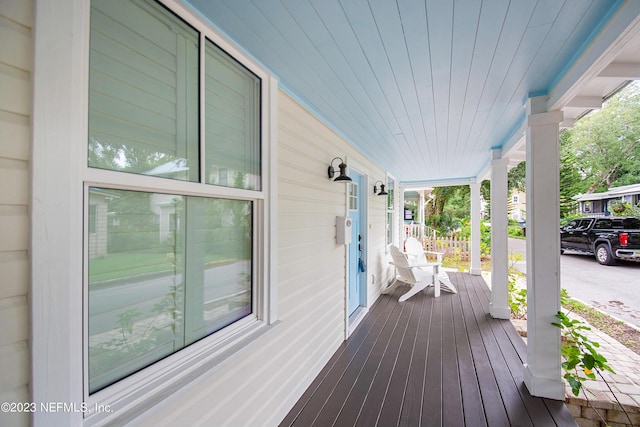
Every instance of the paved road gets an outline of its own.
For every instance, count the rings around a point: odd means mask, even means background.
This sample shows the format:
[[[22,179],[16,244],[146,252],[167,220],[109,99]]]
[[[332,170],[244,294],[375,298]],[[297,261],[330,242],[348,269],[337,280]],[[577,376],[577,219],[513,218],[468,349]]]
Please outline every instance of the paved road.
[[[561,258],[561,286],[573,297],[640,328],[640,263],[624,263],[614,266],[604,266],[599,264],[594,257],[577,254],[567,251]],[[518,253],[526,254],[526,245],[524,240],[514,239],[509,239],[509,250]],[[526,271],[525,254],[523,260],[516,265],[522,272]]]
[[[89,304],[91,323],[91,335],[118,329],[118,315],[126,309],[137,309],[142,316],[153,316],[154,305],[158,303],[161,298],[170,294],[172,285],[182,282],[181,275],[177,275],[137,281],[133,279],[128,283],[92,291],[89,296]],[[199,289],[193,289],[192,298],[199,303],[204,305],[219,298],[247,290],[242,275],[250,274],[251,266],[249,261],[239,261],[229,264],[214,267],[204,270],[203,283]],[[200,298],[195,296],[197,291],[201,292]]]

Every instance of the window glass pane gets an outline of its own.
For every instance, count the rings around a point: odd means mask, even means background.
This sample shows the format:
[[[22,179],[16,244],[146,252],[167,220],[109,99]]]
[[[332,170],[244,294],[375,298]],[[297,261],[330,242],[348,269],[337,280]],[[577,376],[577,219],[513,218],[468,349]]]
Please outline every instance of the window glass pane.
[[[222,328],[251,313],[252,303],[251,293],[252,203],[245,201],[187,197],[186,213],[187,227],[187,238],[186,263],[187,279],[185,321],[186,345]]]
[[[393,212],[387,212],[386,223],[386,244],[389,245],[393,243]]]
[[[350,210],[357,210],[358,208],[358,184],[353,182],[349,182],[348,185],[348,206]]]
[[[89,260],[88,277],[89,388],[91,393],[99,390],[252,313],[252,202],[106,189],[91,187],[89,191],[88,224],[93,224],[94,230],[88,237]]]
[[[93,167],[193,181],[199,180],[198,155],[198,103],[198,53],[199,33],[154,1],[93,0],[91,8],[88,165]]]
[[[205,150],[206,164],[206,183],[238,188],[259,190],[261,186],[260,177],[261,170],[260,155],[260,79],[211,42],[207,40],[205,64],[205,114],[206,144]]]
[[[389,210],[393,210],[394,208],[394,180],[390,178],[388,178],[387,183],[387,209]]]

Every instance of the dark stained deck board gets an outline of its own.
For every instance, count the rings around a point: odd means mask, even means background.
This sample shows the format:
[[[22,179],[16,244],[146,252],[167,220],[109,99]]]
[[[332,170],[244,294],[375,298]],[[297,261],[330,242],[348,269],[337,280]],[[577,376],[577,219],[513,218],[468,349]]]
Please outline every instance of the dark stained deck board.
[[[519,393],[517,391],[517,386],[513,379],[512,370],[518,372],[522,370],[522,364],[518,359],[518,363],[510,367],[508,366],[500,347],[492,325],[498,325],[503,321],[493,319],[487,314],[488,308],[487,302],[483,293],[479,293],[477,289],[473,288],[473,292],[469,292],[474,315],[475,315],[485,347],[496,381],[510,423],[520,426],[533,426],[533,423]],[[505,350],[512,346],[510,342],[504,341],[501,343],[506,346]],[[550,420],[541,420],[544,424],[549,425]],[[502,330],[498,326],[497,331]]]
[[[424,398],[421,419],[423,423],[428,426],[435,425],[433,426],[442,425],[442,391],[443,387],[442,366],[442,343],[443,339],[442,332],[442,300],[438,299],[434,304],[427,352],[427,358],[426,373],[423,386],[424,390],[423,394]]]
[[[457,295],[444,292],[440,298],[434,298],[432,289],[414,296],[404,303],[398,303],[397,298],[407,289],[400,286],[393,295],[382,295],[348,340],[343,343],[332,358],[282,422],[282,426],[480,426],[536,426],[540,425],[576,426],[563,402],[531,397],[524,386],[522,362],[526,356],[526,346],[509,321],[494,320],[489,316],[490,291],[480,277],[455,272],[449,275],[459,291]]]
[[[456,350],[461,387],[461,392],[463,404],[464,419],[465,425],[488,426],[487,421],[482,400],[482,396],[476,372],[470,345],[468,331],[465,324],[461,298],[453,298],[452,306],[454,311],[454,325],[456,345]],[[463,289],[458,289],[461,294]]]
[[[294,420],[297,425],[311,425],[317,416],[322,410],[325,403],[321,397],[328,399],[334,390],[343,373],[351,363],[362,345],[373,345],[375,338],[374,334],[378,334],[396,306],[391,298],[379,298],[358,328],[351,334],[350,338],[341,345],[332,358],[281,423],[284,426],[294,424]],[[368,340],[368,344],[364,341]]]
[[[393,395],[387,396],[387,390],[404,390],[404,385],[396,384],[395,388],[390,385],[394,379],[402,380],[407,378],[407,374],[400,373],[404,370],[406,359],[401,357],[410,354],[403,345],[406,341],[414,341],[418,323],[412,322],[412,314],[416,304],[407,304],[398,321],[394,334],[389,342],[366,396],[358,409],[358,413],[355,419],[339,417],[336,425],[353,425],[370,426],[376,424],[380,416],[381,408],[388,406],[397,405],[402,402]],[[414,324],[415,330],[409,330],[410,324]],[[405,355],[401,353],[405,348]]]
[[[539,424],[544,423],[550,425],[554,422],[550,414],[554,414],[554,417],[560,425],[569,425],[574,422],[573,418],[564,404],[561,402],[548,399],[538,399],[531,396],[528,392],[523,382],[524,378],[523,365],[526,359],[526,345],[513,326],[508,320],[490,322],[494,335],[499,342],[500,352],[510,367],[510,371],[521,398],[532,420]],[[483,306],[488,313],[490,302],[490,290],[486,287],[476,287],[476,293],[484,295],[481,299]]]
[[[523,383],[523,360],[514,347],[514,342],[511,338],[522,343],[522,339],[517,335],[510,338],[506,333],[504,329],[514,329],[508,320],[494,320],[487,323],[485,332],[487,336],[486,341],[490,347],[490,352],[496,371],[495,364],[499,364],[503,375],[497,375],[501,380],[503,391],[511,396],[514,402],[505,404],[506,408],[511,408],[510,419],[512,423],[520,425],[534,425],[533,419],[537,424],[548,425],[553,425],[553,420],[542,400],[531,397]],[[475,289],[479,305],[485,312],[489,311],[490,295],[482,289]],[[479,309],[476,309],[476,316],[478,316]],[[519,398],[523,405],[518,405]]]
[[[347,369],[336,386],[336,393],[330,396],[322,410],[312,425],[319,426],[338,425],[353,425],[355,421],[351,416],[351,412],[354,408],[359,406],[366,396],[380,364],[384,361],[383,357],[390,340],[394,337],[394,333],[406,305],[398,305],[383,327],[373,346],[369,349],[363,345],[358,352],[358,358]],[[337,419],[342,415],[341,424],[336,424]],[[342,414],[344,409],[348,414]]]
[[[481,327],[482,319],[478,319],[475,315],[472,297],[475,294],[474,287],[479,285],[476,281],[464,280],[468,276],[452,275],[452,280],[456,284],[462,304],[465,324],[467,329],[471,351],[477,378],[480,386],[480,390],[487,423],[490,427],[499,426],[509,426],[509,421],[499,388],[486,349]]]
[[[369,426],[379,424],[384,425],[390,422],[389,420],[398,420],[404,396],[395,394],[396,390],[404,390],[409,376],[409,369],[420,322],[420,317],[424,304],[420,302],[407,304],[407,319],[405,331],[396,349],[392,348],[394,343],[390,343],[389,350],[385,355],[384,364],[376,375],[374,382],[356,422],[355,426]]]
[[[442,397],[443,401],[442,411],[444,425],[464,425],[463,397],[461,392],[462,388],[462,384],[460,381],[460,371],[457,357],[447,357],[447,355],[455,355],[457,351],[457,347],[455,331],[455,322],[452,302],[455,300],[454,298],[442,299],[443,319],[448,319],[443,321],[442,328],[443,326],[442,369],[442,376],[445,380],[447,384],[443,389]]]
[[[422,308],[418,326],[418,330],[408,372],[400,414],[400,426],[414,426],[419,424],[421,417],[424,398],[424,380],[426,372],[427,352],[429,341],[429,329],[431,322],[435,298],[419,298],[411,303],[422,302]],[[394,396],[399,396],[401,393],[391,391]],[[387,419],[388,425],[394,425]],[[410,299],[404,303],[412,301]]]

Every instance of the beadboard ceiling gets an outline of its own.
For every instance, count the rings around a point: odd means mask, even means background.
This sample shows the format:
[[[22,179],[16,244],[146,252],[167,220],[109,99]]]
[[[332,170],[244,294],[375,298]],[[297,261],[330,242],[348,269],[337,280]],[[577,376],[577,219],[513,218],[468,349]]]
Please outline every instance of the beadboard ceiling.
[[[636,39],[628,36],[622,44],[619,40],[640,12],[625,1],[602,0],[280,0],[186,0],[184,1],[278,78],[282,87],[373,161],[405,183],[456,183],[483,177],[491,160],[492,150],[521,151],[526,98],[551,94],[557,86],[565,85],[572,96],[559,94],[553,108],[563,109],[568,122],[593,108],[614,90],[639,73],[640,51]],[[605,74],[590,71],[599,60],[601,70],[614,61],[629,66],[629,71]],[[588,79],[571,74],[577,63],[591,74]],[[603,34],[611,38],[608,50],[592,46],[605,43]],[[566,75],[576,81],[575,85],[564,82]],[[636,17],[623,17],[630,9]],[[593,52],[601,49],[605,58]]]

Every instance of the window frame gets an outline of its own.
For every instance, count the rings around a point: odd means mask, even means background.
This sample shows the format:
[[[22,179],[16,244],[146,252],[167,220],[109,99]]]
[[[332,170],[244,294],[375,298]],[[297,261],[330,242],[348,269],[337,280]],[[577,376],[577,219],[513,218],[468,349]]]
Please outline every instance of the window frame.
[[[387,196],[385,202],[385,253],[389,253],[389,247],[395,243],[397,233],[396,226],[396,212],[397,212],[395,199],[396,189],[396,179],[388,173],[386,173],[385,178],[387,185]]]
[[[235,353],[277,323],[277,298],[275,282],[277,255],[276,191],[277,179],[277,80],[228,41],[190,9],[176,0],[159,0],[160,4],[200,32],[200,52],[204,49],[205,38],[213,42],[262,80],[260,114],[262,185],[260,191],[221,187],[200,183],[187,183],[160,177],[136,176],[134,181],[129,173],[89,168],[87,162],[90,2],[82,0],[42,0],[34,11],[34,18],[38,23],[34,46],[35,62],[33,77],[34,99],[33,103],[32,232],[31,244],[32,296],[31,322],[32,396],[34,402],[62,402],[86,410],[58,412],[54,417],[62,425],[90,425],[106,422],[130,420],[166,397],[171,391],[188,383]],[[88,292],[78,292],[87,284],[88,239],[83,235],[88,229],[88,190],[90,186],[152,192],[169,192],[194,196],[253,200],[255,291],[255,316],[249,316],[98,392],[88,396],[86,328],[86,308]],[[33,417],[33,424],[49,424],[52,414],[36,412]],[[203,129],[204,97],[200,96],[200,129]]]
[[[398,221],[398,212],[399,196],[398,183],[395,177],[387,172],[385,175],[385,179],[387,184],[387,190],[389,194],[385,203],[385,249],[385,253],[389,253],[391,245],[399,245],[398,241],[398,237],[401,233],[400,231],[402,226]]]

